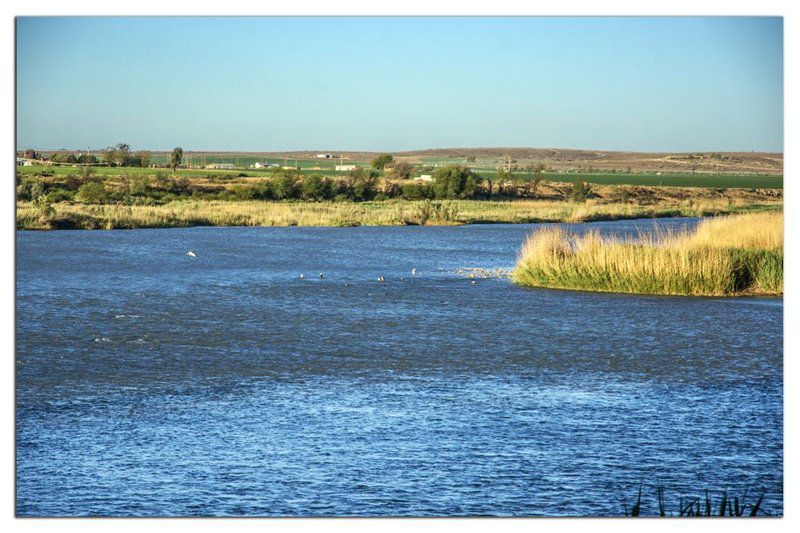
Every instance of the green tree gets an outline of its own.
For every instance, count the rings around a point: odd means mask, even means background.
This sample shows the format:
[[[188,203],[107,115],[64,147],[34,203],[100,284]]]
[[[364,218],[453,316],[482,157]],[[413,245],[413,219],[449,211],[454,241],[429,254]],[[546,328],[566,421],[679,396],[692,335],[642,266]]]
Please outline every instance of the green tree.
[[[146,150],[141,150],[136,153],[136,156],[141,167],[145,168],[149,167],[151,159],[151,152]]]
[[[412,182],[402,184],[402,197],[408,200],[416,200],[429,199],[434,196],[432,188],[430,185]]]
[[[77,163],[82,165],[97,164],[99,161],[95,155],[87,153],[80,153],[77,158]]]
[[[174,172],[180,164],[181,166],[183,155],[183,149],[180,147],[175,147],[172,152],[170,158],[170,164]]]
[[[64,149],[61,149],[51,155],[50,159],[52,162],[59,163],[73,164],[77,163],[77,159],[75,155]]]
[[[358,168],[349,172],[345,181],[346,189],[345,195],[355,201],[370,200],[374,198],[376,192],[377,178],[377,173],[374,171],[370,171],[362,168]]]
[[[387,172],[387,177],[394,179],[409,179],[413,174],[415,170],[414,166],[409,163],[405,161],[398,161],[393,164],[391,170]]]
[[[125,166],[128,163],[131,156],[130,150],[130,146],[125,143],[118,143],[115,148],[113,162],[119,167]]]
[[[321,200],[330,198],[332,190],[330,180],[329,180],[318,175],[310,175],[303,180],[301,186],[301,195],[303,199],[310,200]]]
[[[106,164],[110,165],[114,165],[116,160],[116,147],[107,147],[101,151],[101,161]]]
[[[290,172],[282,172],[273,181],[273,193],[276,199],[281,200],[293,198],[296,196],[296,183],[297,181],[294,173]]]
[[[383,170],[386,166],[394,161],[392,154],[381,154],[372,161],[371,164],[372,168],[379,170]]]
[[[471,171],[468,167],[461,165],[451,165],[437,169],[434,173],[434,182],[433,186],[434,194],[436,199],[447,199],[470,198],[476,196],[480,191],[482,178]]]

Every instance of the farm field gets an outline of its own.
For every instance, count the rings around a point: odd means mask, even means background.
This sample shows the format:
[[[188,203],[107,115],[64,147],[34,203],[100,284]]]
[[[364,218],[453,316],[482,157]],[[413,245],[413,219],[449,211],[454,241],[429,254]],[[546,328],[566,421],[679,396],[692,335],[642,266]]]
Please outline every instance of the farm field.
[[[545,174],[546,179],[553,181],[570,181],[581,180],[594,184],[617,185],[630,185],[676,187],[725,188],[752,188],[783,189],[783,176],[779,175],[689,174],[664,174],[660,175],[652,174],[606,173],[569,173],[567,174]]]
[[[579,179],[593,184],[612,185],[630,185],[671,187],[770,189],[783,189],[783,175],[773,175],[703,174],[672,173],[659,175],[652,173],[546,173],[541,175],[546,181],[572,183]],[[266,169],[239,168],[231,170],[219,169],[184,169],[176,170],[177,175],[191,177],[262,177],[270,175],[270,171]],[[153,176],[159,173],[172,173],[171,169],[95,166],[94,173],[99,176]],[[64,176],[80,173],[81,168],[77,166],[35,166],[17,166],[18,176]],[[315,170],[301,163],[310,163],[299,160],[298,164],[304,174],[337,176],[346,174],[333,170],[331,162],[323,163],[331,167]],[[496,170],[474,168],[475,172],[485,178],[494,179],[498,175]],[[513,172],[514,176],[519,179],[531,179],[536,175],[529,172]]]

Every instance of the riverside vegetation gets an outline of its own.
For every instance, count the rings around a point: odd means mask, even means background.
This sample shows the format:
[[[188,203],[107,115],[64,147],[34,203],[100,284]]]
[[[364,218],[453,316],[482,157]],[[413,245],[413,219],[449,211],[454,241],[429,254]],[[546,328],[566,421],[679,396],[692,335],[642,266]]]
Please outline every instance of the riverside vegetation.
[[[566,222],[652,217],[719,215],[751,210],[775,209],[783,206],[781,189],[732,189],[653,187],[591,184],[578,179],[573,184],[548,181],[541,176],[523,180],[508,172],[487,179],[459,164],[435,169],[432,182],[380,177],[375,170],[358,168],[341,176],[331,177],[280,168],[264,176],[205,174],[196,176],[160,171],[149,174],[150,168],[113,168],[114,174],[100,174],[91,166],[80,167],[72,174],[62,168],[17,172],[17,228],[22,229],[98,229],[204,226],[348,226],[371,225]]]
[[[515,282],[524,286],[609,292],[675,295],[722,296],[754,294],[761,295],[780,295],[783,291],[783,212],[764,212],[743,214],[702,221],[694,231],[670,232],[631,239],[603,238],[596,230],[580,235],[557,227],[543,229],[531,234],[521,250],[513,276]]]

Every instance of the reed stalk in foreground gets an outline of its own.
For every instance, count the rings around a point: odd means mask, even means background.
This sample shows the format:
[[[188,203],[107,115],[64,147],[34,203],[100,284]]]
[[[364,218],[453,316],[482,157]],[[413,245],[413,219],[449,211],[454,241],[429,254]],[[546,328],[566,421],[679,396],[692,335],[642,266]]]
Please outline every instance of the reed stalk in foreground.
[[[624,240],[601,237],[597,230],[580,235],[555,227],[542,229],[530,236],[521,250],[513,276],[515,282],[525,286],[608,292],[675,295],[723,296],[750,294],[778,295],[783,293],[783,221],[781,212],[743,214],[704,221],[692,232],[670,233]]]
[[[727,488],[723,491],[719,500],[715,500],[706,489],[704,498],[694,496],[686,498],[680,497],[677,513],[668,511],[665,496],[665,487],[659,483],[656,492],[658,511],[657,516],[665,517],[669,516],[686,517],[746,517],[769,516],[770,514],[761,507],[766,493],[761,492],[759,496],[751,501],[747,499],[747,490],[740,496],[729,496]],[[642,517],[642,486],[640,485],[636,500],[630,509],[624,504],[624,515],[632,517]]]

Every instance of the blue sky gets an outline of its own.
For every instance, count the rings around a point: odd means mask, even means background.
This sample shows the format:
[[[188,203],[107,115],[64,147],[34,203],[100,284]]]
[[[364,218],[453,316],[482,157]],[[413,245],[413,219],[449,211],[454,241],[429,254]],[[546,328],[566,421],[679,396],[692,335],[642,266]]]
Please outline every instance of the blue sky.
[[[783,150],[783,24],[781,18],[131,18],[17,18],[17,148],[98,148],[125,141],[134,149],[241,150],[269,151],[302,149],[397,150],[444,147],[518,146],[647,151]]]

